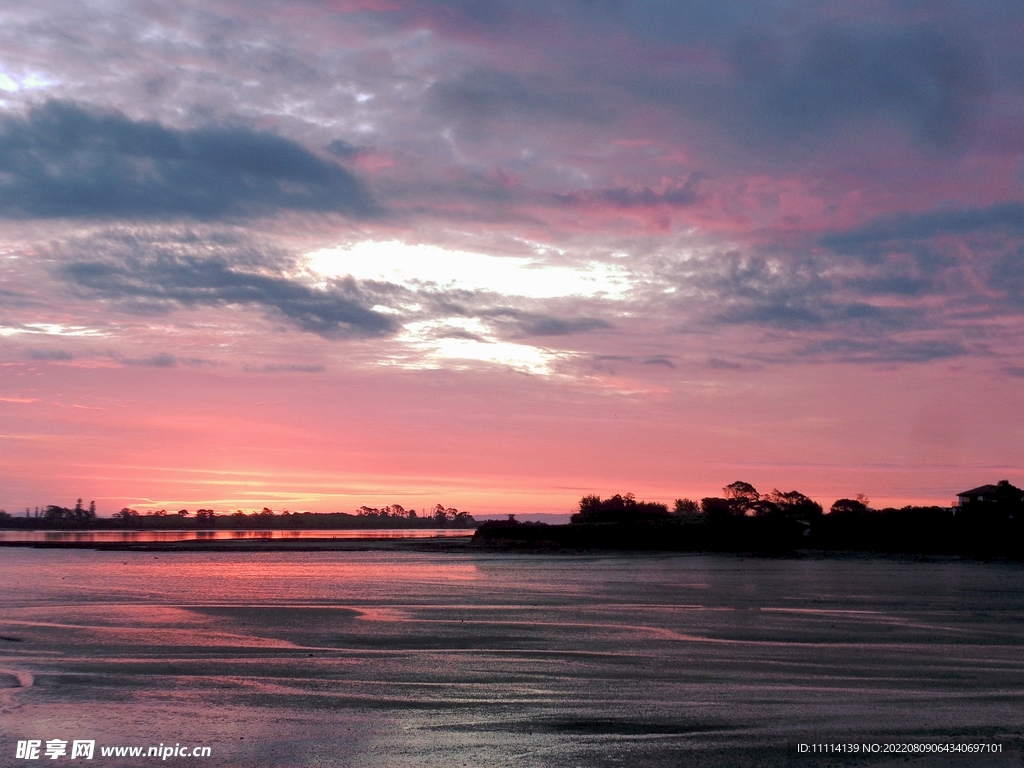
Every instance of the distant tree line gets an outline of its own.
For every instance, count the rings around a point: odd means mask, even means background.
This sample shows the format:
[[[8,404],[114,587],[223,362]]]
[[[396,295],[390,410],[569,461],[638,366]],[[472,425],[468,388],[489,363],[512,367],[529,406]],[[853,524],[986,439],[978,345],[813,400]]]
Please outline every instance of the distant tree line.
[[[5,528],[70,530],[77,529],[110,530],[136,529],[141,530],[254,529],[333,529],[475,527],[478,523],[468,512],[438,504],[421,517],[414,509],[406,510],[398,503],[380,508],[363,506],[351,513],[314,513],[306,511],[294,513],[286,509],[278,513],[267,507],[248,513],[238,509],[233,512],[218,512],[210,508],[198,508],[193,515],[187,508],[168,513],[166,509],[152,510],[142,513],[126,506],[109,518],[98,518],[94,501],[85,509],[80,498],[73,509],[50,505],[41,511],[37,508],[34,516],[28,508],[23,516],[14,516],[0,509],[0,526]]]
[[[83,506],[83,501],[80,497],[73,508],[68,508],[55,505],[46,506],[41,510],[37,507],[33,516],[31,510],[26,508],[24,517],[17,517],[0,508],[0,524],[4,527],[31,527],[35,526],[48,527],[83,527],[94,525],[98,519],[96,513],[95,501],[90,502],[88,508]]]
[[[473,542],[483,545],[526,548],[574,548],[781,553],[797,550],[858,551],[1024,558],[1024,491],[1002,480],[988,499],[950,507],[918,507],[872,509],[864,495],[836,500],[826,514],[821,505],[797,490],[760,493],[750,483],[738,480],[724,487],[721,497],[707,497],[700,500],[677,499],[671,511],[665,504],[637,501],[632,493],[603,499],[593,494],[582,497],[569,525],[561,526],[519,522],[514,519],[484,522],[477,530]]]
[[[636,500],[634,494],[627,492],[624,496],[617,494],[603,501],[599,495],[586,495],[580,500],[577,512],[570,518],[573,524],[590,523],[627,522],[631,521],[654,520],[668,516],[668,507],[663,504]]]
[[[358,516],[381,522],[399,521],[408,522],[423,522],[441,527],[448,525],[463,527],[477,523],[468,512],[438,504],[428,511],[425,516],[418,516],[417,511],[413,509],[406,510],[400,505],[394,504],[381,508],[362,506],[357,511]]]
[[[673,519],[698,519],[703,517],[710,521],[740,517],[753,517],[777,519],[814,519],[824,514],[821,505],[799,492],[774,490],[762,496],[749,482],[737,481],[723,488],[723,497],[707,497],[697,501],[682,498],[676,499],[671,513],[664,503],[637,501],[634,494],[615,495],[606,499],[596,495],[587,495],[581,498],[576,512],[571,519],[572,524],[653,521]],[[844,504],[849,501],[844,499],[835,504]]]

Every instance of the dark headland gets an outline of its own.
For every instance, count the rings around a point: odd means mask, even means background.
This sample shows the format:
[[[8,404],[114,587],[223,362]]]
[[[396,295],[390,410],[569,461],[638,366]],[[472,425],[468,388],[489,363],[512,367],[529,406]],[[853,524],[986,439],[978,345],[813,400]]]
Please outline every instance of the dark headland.
[[[797,491],[759,494],[750,484],[738,481],[725,488],[725,495],[694,501],[679,499],[671,512],[664,504],[637,501],[631,495],[610,497],[585,496],[568,525],[519,522],[514,519],[484,522],[473,535],[473,546],[510,550],[603,550],[748,553],[774,555],[805,551],[955,556],[1024,559],[1024,491],[1004,481],[962,493],[955,507],[915,507],[871,509],[864,499],[839,499],[826,514],[820,505]]]

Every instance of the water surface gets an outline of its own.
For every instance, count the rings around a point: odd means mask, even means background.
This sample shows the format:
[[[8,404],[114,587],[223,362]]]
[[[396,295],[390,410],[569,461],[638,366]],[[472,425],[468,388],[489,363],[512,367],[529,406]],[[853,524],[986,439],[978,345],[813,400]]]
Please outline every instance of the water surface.
[[[92,531],[14,530],[0,531],[0,542],[63,542],[86,543],[134,543],[196,541],[231,541],[257,539],[370,539],[447,538],[472,536],[475,529],[427,528],[411,529],[320,529],[298,530],[291,529],[243,530],[110,530]]]
[[[14,751],[14,739],[89,738],[108,745],[179,743],[211,746],[207,766],[403,766],[970,765],[1021,765],[1018,745],[1024,728],[1024,576],[1020,565],[880,559],[778,560],[696,555],[533,556],[461,552],[109,552],[0,548],[0,686],[0,756]],[[797,742],[996,740],[1012,751],[1000,758],[821,760],[796,756]]]

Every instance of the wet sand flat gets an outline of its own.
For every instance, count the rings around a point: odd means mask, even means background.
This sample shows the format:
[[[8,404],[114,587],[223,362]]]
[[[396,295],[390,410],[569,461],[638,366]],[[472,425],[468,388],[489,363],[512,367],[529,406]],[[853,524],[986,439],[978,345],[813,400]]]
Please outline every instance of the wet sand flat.
[[[914,561],[907,559],[772,559],[698,555],[516,555],[467,551],[129,552],[4,548],[0,558],[0,722],[0,765],[13,756],[16,739],[95,739],[99,745],[210,745],[209,766],[351,766],[1020,765],[1024,710],[1024,571],[1019,564]],[[997,741],[1004,753],[994,757],[799,756],[796,743]],[[137,759],[97,758],[97,765],[138,765]]]

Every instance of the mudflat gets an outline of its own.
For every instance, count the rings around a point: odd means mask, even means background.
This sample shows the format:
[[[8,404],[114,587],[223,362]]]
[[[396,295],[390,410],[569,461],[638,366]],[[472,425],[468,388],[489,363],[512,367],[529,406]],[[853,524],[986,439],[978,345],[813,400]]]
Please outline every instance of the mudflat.
[[[1024,719],[1024,567],[1018,564],[900,558],[769,558],[682,554],[508,554],[459,549],[417,550],[406,546],[364,550],[127,552],[10,548],[0,554],[0,723],[0,764],[12,763],[17,739],[94,739],[98,746],[209,745],[208,766],[467,766],[1020,765]],[[1002,754],[801,756],[798,743],[1000,743]],[[139,765],[139,758],[99,757],[96,765]]]

